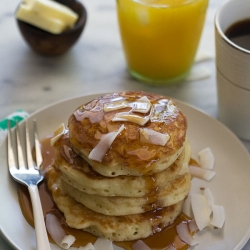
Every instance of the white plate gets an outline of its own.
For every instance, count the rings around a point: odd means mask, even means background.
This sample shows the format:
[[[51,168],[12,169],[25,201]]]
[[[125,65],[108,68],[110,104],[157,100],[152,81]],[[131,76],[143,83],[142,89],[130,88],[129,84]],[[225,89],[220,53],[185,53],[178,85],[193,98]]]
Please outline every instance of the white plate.
[[[226,221],[223,229],[212,229],[208,228],[197,234],[200,244],[193,249],[198,250],[208,250],[241,249],[247,241],[250,235],[250,218],[249,214],[250,208],[250,157],[247,151],[240,141],[224,126],[216,120],[182,102],[176,101],[177,104],[187,116],[189,122],[188,131],[188,136],[192,149],[194,158],[197,158],[197,152],[206,147],[210,147],[214,153],[216,162],[215,167],[216,176],[211,182],[207,182],[196,179],[193,179],[191,193],[200,193],[200,187],[209,187],[214,195],[216,205],[224,205],[226,216]],[[24,219],[20,210],[15,184],[10,177],[7,170],[6,159],[6,147],[4,142],[0,147],[0,195],[1,199],[0,214],[0,224],[1,232],[14,248],[21,250],[35,250],[35,234],[33,230]],[[52,133],[57,126],[63,122],[67,124],[67,119],[76,108],[82,104],[93,99],[96,95],[84,96],[60,102],[40,110],[31,115],[29,119],[37,118],[40,139]]]

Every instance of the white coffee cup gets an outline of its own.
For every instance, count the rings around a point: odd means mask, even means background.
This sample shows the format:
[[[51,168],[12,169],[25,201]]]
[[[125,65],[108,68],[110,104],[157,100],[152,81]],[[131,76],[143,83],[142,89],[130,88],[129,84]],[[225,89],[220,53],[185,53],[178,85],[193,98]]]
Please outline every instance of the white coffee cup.
[[[215,19],[215,30],[216,52],[216,62],[218,106],[218,111],[219,119],[239,137],[244,140],[250,140],[250,51],[239,46],[232,42],[225,34],[225,33],[230,26],[236,23],[250,18],[250,0],[231,0],[227,2],[217,11]]]

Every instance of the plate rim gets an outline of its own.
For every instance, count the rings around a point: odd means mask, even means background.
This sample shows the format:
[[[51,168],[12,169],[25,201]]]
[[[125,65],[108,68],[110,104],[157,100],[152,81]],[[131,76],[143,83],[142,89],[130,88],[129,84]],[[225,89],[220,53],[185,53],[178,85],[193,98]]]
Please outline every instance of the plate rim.
[[[238,142],[238,146],[242,146],[240,148],[247,157],[249,162],[250,162],[250,155],[247,150],[246,148],[240,140],[234,133],[218,120],[208,114],[202,110],[190,104],[174,98],[169,97],[177,104],[178,107],[180,105],[186,107],[192,111],[197,112],[201,115],[204,115],[217,124],[215,125],[218,126],[222,126],[223,130],[230,134],[231,137]],[[105,93],[89,93],[85,95],[78,95],[71,97],[65,98],[54,102],[38,109],[31,113],[27,119],[28,120],[29,120],[35,117],[35,115],[50,109],[57,105],[61,104],[62,103],[73,102],[80,98],[89,98],[91,99],[98,96],[101,96],[108,93],[109,92]],[[249,227],[244,236],[238,243],[236,249],[240,249],[246,244],[249,239],[250,235],[250,227]],[[2,236],[6,241],[11,246],[15,249],[19,249],[19,247],[11,240],[11,236],[6,235],[2,229],[2,226],[0,226],[0,232]],[[0,145],[0,148],[2,148],[4,144],[5,142],[6,144],[6,138]]]

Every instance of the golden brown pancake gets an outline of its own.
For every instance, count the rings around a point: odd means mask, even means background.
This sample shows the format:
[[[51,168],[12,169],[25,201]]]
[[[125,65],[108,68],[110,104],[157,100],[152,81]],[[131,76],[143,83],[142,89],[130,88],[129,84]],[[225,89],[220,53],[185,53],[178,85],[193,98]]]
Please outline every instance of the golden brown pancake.
[[[63,213],[67,223],[70,227],[80,229],[89,232],[98,237],[106,238],[115,241],[126,241],[145,238],[155,233],[160,231],[165,227],[173,223],[182,211],[183,201],[180,202],[171,206],[149,212],[137,214],[121,216],[108,216],[92,211],[66,194],[62,187],[60,179],[52,167],[47,173],[48,187],[52,194],[54,200],[58,207]]]
[[[187,120],[185,116],[172,100],[163,96],[136,91],[138,92],[122,92],[106,95],[95,99],[88,103],[82,105],[76,109],[74,113],[70,116],[68,123],[69,129],[69,139],[75,152],[81,155],[92,167],[97,172],[104,176],[112,177],[122,175],[131,175],[135,176],[146,175],[151,175],[167,168],[177,159],[183,150],[186,137],[187,124]],[[116,138],[100,162],[89,158],[89,154],[98,144],[102,136],[111,132],[117,131],[123,124],[125,128]],[[165,146],[148,143],[140,141],[139,128],[144,128],[156,131],[163,134],[169,134],[170,138]],[[131,114],[147,121],[142,126],[131,121],[114,121],[114,117],[124,114]],[[142,98],[147,98],[150,102],[150,108],[147,113],[143,113],[135,109]]]
[[[69,184],[80,191],[90,194],[94,194],[104,196],[112,196],[135,197],[142,197],[150,193],[155,189],[166,185],[167,182],[172,180],[181,173],[184,174],[187,170],[181,170],[183,165],[187,166],[191,155],[191,151],[188,142],[185,143],[185,148],[175,162],[168,168],[162,171],[152,175],[140,176],[118,176],[110,178],[110,177],[103,176],[93,170],[91,166],[83,159],[72,151],[66,133],[56,144],[56,156],[55,165],[58,170],[60,170],[62,179]]]
[[[191,177],[189,173],[179,176],[170,182],[169,182],[163,187],[159,189],[152,190],[152,193],[143,197],[135,197],[107,196],[103,196],[90,194],[80,191],[62,180],[62,186],[65,192],[70,196],[88,208],[96,212],[106,215],[110,215],[117,216],[135,214],[143,213],[149,211],[160,208],[173,205],[185,199],[189,192],[191,187]]]
[[[147,237],[152,234],[173,223],[181,212],[184,201],[190,190],[191,180],[188,165],[191,155],[191,149],[186,137],[187,125],[187,120],[185,116],[172,100],[166,97],[139,91],[134,91],[109,94],[95,99],[78,107],[69,118],[67,129],[59,133],[53,141],[56,151],[56,158],[46,177],[49,189],[57,206],[64,214],[67,224],[71,227],[84,230],[97,236],[107,238],[113,241],[122,241],[133,240]]]

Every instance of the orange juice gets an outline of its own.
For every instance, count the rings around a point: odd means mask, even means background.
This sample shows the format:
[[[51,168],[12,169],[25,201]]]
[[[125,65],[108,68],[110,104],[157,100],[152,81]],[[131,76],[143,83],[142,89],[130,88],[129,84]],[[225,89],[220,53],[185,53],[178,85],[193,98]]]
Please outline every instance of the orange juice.
[[[168,83],[178,81],[187,75],[192,65],[198,46],[205,18],[208,0],[117,0],[117,10],[121,36],[124,50],[129,70],[134,77],[145,82],[156,84]]]

